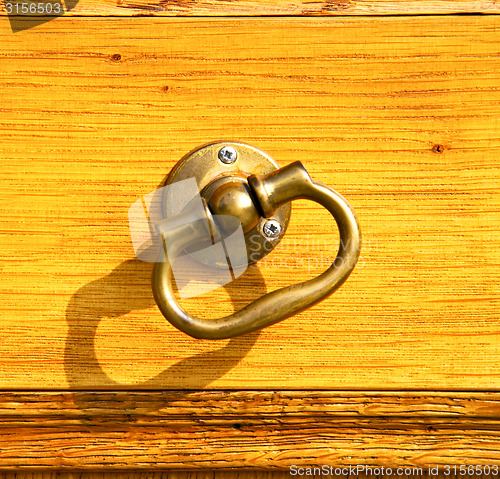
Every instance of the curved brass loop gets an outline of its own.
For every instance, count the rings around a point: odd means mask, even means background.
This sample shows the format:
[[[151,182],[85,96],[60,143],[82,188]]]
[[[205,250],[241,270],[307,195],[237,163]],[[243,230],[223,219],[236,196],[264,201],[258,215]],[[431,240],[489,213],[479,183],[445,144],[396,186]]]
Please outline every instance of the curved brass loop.
[[[264,295],[239,311],[225,317],[208,320],[192,316],[181,307],[175,298],[172,283],[172,268],[168,260],[156,264],[153,275],[153,289],[156,301],[164,316],[177,328],[191,336],[202,339],[226,339],[264,328],[287,318],[313,305],[328,296],[341,286],[351,273],[359,256],[361,239],[359,226],[352,208],[342,196],[330,187],[311,179],[301,163],[296,162],[265,175],[253,175],[248,178],[248,183],[257,199],[265,216],[269,217],[279,207],[288,202],[299,199],[306,199],[314,201],[326,208],[332,215],[337,224],[340,236],[340,245],[336,258],[328,269],[317,277],[295,285],[291,285]],[[169,246],[175,255],[181,252],[188,242],[199,236],[199,229],[192,223],[181,236],[182,240],[174,240]]]

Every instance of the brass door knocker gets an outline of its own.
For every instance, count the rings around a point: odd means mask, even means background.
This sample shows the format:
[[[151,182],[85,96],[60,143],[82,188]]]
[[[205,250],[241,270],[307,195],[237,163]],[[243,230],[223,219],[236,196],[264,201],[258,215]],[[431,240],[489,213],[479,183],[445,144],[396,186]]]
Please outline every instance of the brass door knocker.
[[[168,191],[162,196],[162,207],[167,212],[156,228],[164,247],[162,258],[155,265],[152,282],[155,300],[166,319],[177,328],[195,338],[212,339],[225,339],[261,329],[287,318],[321,301],[342,285],[354,268],[360,252],[360,230],[353,210],[345,198],[328,186],[311,179],[301,162],[297,161],[281,168],[266,153],[249,145],[233,142],[218,142],[200,147],[187,155],[172,169],[165,183],[168,187],[184,180],[195,178],[199,193],[198,201],[185,201],[181,210],[174,208],[167,211],[178,195]],[[195,256],[207,245],[213,245],[239,231],[244,239],[244,250],[231,255],[232,268],[243,268],[267,255],[278,243],[285,233],[290,215],[290,202],[299,199],[313,200],[328,210],[336,221],[340,236],[340,246],[335,259],[330,267],[317,277],[267,294],[231,315],[212,320],[193,317],[181,307],[174,294],[172,264],[180,257],[193,256],[199,262],[214,268],[220,267],[221,258],[214,254]]]

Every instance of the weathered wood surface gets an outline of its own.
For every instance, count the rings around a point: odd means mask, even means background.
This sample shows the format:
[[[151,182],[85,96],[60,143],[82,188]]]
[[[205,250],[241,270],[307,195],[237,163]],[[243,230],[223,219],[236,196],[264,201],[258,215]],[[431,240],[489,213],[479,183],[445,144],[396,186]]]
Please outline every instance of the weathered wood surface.
[[[291,465],[373,465],[389,467],[457,464],[498,465],[498,441],[500,433],[500,399],[498,393],[414,393],[285,391],[225,392],[150,391],[146,392],[58,392],[49,393],[5,392],[0,395],[0,468],[38,469],[42,468],[77,469],[83,470],[104,467],[108,469],[215,469],[219,468],[287,470]]]
[[[0,472],[0,479],[289,479],[293,477],[302,479],[313,477],[306,473],[291,476],[289,471],[227,470],[181,471],[172,471],[156,471],[94,472],[27,471],[9,472]],[[424,468],[423,474],[419,475],[410,472],[412,467],[408,467],[409,475],[403,475],[404,479],[454,479],[458,478],[465,479],[494,479],[485,475],[475,473],[467,474],[454,473],[448,474],[441,470],[437,474]],[[361,472],[354,477],[358,479],[367,479],[375,477],[379,479],[393,479],[394,473],[389,474],[385,473],[375,474],[371,472]],[[325,477],[345,479],[349,476],[333,474]]]
[[[16,35],[3,23],[0,46],[0,99],[2,201],[0,205],[1,296],[0,386],[4,388],[285,389],[496,389],[500,387],[499,349],[500,213],[499,173],[500,122],[500,17],[427,17],[314,19],[59,19]],[[135,200],[158,187],[177,160],[194,147],[219,138],[232,138],[262,147],[283,165],[300,158],[314,178],[333,186],[350,200],[358,214],[365,242],[357,270],[334,296],[305,312],[261,332],[224,342],[197,341],[172,328],[155,306],[150,287],[151,264],[135,261],[128,228],[128,209]],[[304,201],[293,207],[292,223],[283,244],[260,265],[226,288],[183,303],[190,312],[208,317],[226,314],[268,291],[318,274],[330,264],[336,249],[336,231],[327,213]]]
[[[14,472],[8,471],[0,472],[0,479],[289,479],[293,477],[302,479],[313,477],[306,472],[292,476],[289,471],[229,470],[179,471],[136,471],[100,472],[71,472],[49,471],[20,471]],[[422,474],[418,475],[410,471],[419,469],[408,465],[408,475],[403,475],[404,479],[416,478],[421,479],[493,479],[489,476],[478,473],[465,474],[455,473],[446,473],[442,469],[436,474],[424,467]],[[354,477],[358,479],[367,479],[375,477],[379,479],[393,479],[395,472],[376,474],[372,472],[361,472]],[[333,474],[325,477],[344,479],[349,476],[343,474],[337,475]]]
[[[338,0],[331,2],[320,1],[292,0],[284,1],[278,0],[206,0],[202,1],[180,0],[80,0],[74,8],[64,9],[66,15],[97,16],[134,16],[138,15],[159,16],[267,16],[271,15],[290,16],[323,16],[346,15],[381,15],[483,13],[500,13],[500,3],[496,0]],[[0,14],[6,14],[4,1],[0,6]]]

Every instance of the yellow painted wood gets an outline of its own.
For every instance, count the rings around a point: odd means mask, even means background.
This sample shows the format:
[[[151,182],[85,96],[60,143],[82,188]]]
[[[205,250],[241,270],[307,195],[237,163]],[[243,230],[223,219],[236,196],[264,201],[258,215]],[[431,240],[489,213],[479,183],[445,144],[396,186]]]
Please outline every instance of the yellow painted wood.
[[[154,0],[80,0],[74,8],[68,10],[64,7],[65,15],[88,15],[97,16],[106,15],[131,16],[135,15],[166,16],[248,16],[268,15],[295,16],[368,15],[441,14],[472,13],[500,13],[500,5],[498,0],[344,0],[311,2],[304,0],[207,0],[194,2],[189,0],[164,1]],[[5,1],[0,6],[0,14],[6,14]]]
[[[500,200],[498,184],[500,95],[499,19],[495,16],[449,17],[258,19],[61,18],[13,35],[6,20],[1,24],[0,61],[1,192],[0,217],[2,272],[0,279],[0,388],[52,388],[367,389],[371,388],[492,389],[500,387],[498,320],[499,316]],[[301,159],[313,177],[334,187],[349,199],[358,213],[364,240],[359,266],[337,294],[304,313],[258,333],[224,342],[199,341],[186,336],[167,324],[153,302],[150,284],[151,264],[135,261],[128,230],[127,210],[136,199],[158,187],[177,160],[193,147],[224,137],[252,143],[270,153],[282,165]],[[333,258],[337,239],[334,225],[326,213],[302,201],[294,206],[290,231],[279,249],[227,289],[185,302],[191,313],[214,317],[237,309],[263,293],[320,273]]]

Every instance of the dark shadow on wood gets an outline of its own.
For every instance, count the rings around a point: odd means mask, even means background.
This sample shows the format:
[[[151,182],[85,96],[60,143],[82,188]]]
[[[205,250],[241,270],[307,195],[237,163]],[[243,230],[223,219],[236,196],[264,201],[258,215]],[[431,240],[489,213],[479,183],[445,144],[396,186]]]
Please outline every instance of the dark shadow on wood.
[[[101,319],[126,315],[132,311],[147,309],[155,306],[151,285],[151,276],[154,264],[133,259],[121,264],[103,278],[90,282],[81,288],[72,296],[66,311],[66,319],[69,327],[65,351],[65,371],[70,390],[100,389],[104,390],[161,389],[163,385],[172,384],[172,379],[184,377],[188,374],[200,374],[196,379],[197,388],[203,389],[235,367],[251,349],[259,336],[259,332],[254,332],[241,337],[231,339],[219,349],[194,355],[179,361],[152,378],[134,387],[125,386],[109,377],[100,365],[95,348],[95,338]],[[258,268],[253,266],[243,275],[225,287],[235,308],[240,308],[242,289],[248,290],[249,301],[266,293],[265,282]],[[179,335],[185,334],[179,331]]]

